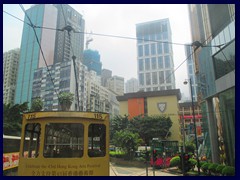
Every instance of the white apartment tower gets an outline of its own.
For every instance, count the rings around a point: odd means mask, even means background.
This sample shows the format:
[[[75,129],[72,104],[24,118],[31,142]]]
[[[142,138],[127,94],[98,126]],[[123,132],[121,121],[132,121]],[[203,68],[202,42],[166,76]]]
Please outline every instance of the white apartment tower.
[[[138,73],[139,85],[139,91],[155,91],[162,90],[175,89],[175,81],[174,68],[173,57],[172,44],[167,42],[172,42],[170,23],[168,18],[164,19],[148,22],[136,24],[137,48]]]
[[[124,78],[122,77],[117,76],[113,76],[113,77],[109,79],[107,85],[108,83],[108,89],[114,92],[118,95],[123,95],[124,93]]]
[[[139,90],[138,85],[138,80],[136,78],[132,78],[128,80],[127,81],[125,84],[126,89],[125,90],[126,93],[137,92]]]
[[[3,103],[5,104],[9,104],[13,105],[14,104],[14,100],[16,83],[18,68],[19,59],[20,49],[18,48],[3,53]]]

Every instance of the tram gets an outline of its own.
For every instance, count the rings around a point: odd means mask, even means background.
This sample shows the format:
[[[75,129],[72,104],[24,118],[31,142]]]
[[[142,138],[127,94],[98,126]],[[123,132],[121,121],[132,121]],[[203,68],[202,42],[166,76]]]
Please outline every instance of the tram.
[[[109,114],[105,113],[85,112],[65,112],[58,111],[54,112],[35,112],[23,114],[21,141],[20,148],[18,174],[20,176],[109,176]],[[29,141],[26,143],[26,138]]]
[[[162,140],[161,140],[157,138],[153,138],[153,139],[151,143],[151,152],[152,154],[150,160],[150,165],[153,166],[160,168],[170,167],[170,162],[171,158],[177,155],[178,153],[178,141]]]
[[[20,142],[21,138],[17,136],[4,135],[3,133],[3,172],[6,173],[18,171],[17,170],[19,159],[19,154]]]

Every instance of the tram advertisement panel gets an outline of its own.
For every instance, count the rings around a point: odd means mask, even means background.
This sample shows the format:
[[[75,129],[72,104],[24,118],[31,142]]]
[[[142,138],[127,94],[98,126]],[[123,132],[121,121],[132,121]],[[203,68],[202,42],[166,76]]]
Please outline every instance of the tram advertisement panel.
[[[3,170],[5,170],[16,167],[18,166],[19,158],[19,152],[15,152],[13,153],[9,153],[3,154]]]
[[[75,163],[71,163],[71,164],[61,162],[57,163],[38,163],[37,165],[33,163],[34,164],[29,163],[25,166],[26,172],[28,172],[27,176],[94,176],[103,175],[103,176],[109,173],[108,171],[109,167],[106,166],[102,163],[103,159],[96,159],[95,161],[90,163],[80,163],[79,160]]]

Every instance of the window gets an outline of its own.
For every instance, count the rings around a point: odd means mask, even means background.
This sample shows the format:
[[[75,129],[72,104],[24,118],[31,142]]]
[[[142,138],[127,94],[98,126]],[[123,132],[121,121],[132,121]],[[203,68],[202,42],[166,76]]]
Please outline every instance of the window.
[[[145,70],[150,70],[150,60],[151,59],[147,58],[145,60]]]
[[[157,52],[158,54],[162,54],[163,53],[162,48],[162,43],[157,43]]]
[[[170,70],[167,70],[166,73],[166,83],[171,83],[172,75]]]
[[[145,56],[149,56],[149,44],[145,44],[144,46],[144,50]]]
[[[159,83],[162,84],[164,83],[164,71],[160,71],[159,74]]]
[[[156,53],[156,49],[155,44],[151,44],[151,55],[155,55]]]
[[[164,40],[168,40],[168,32],[164,32],[162,33],[163,39]]]
[[[88,130],[88,156],[91,157],[102,157],[106,155],[106,126],[102,124],[90,124]]]
[[[170,68],[170,56],[164,56],[165,64],[165,68]]]
[[[140,45],[138,47],[138,56],[141,57],[143,56],[143,47],[144,46]]]
[[[163,57],[161,56],[159,57],[158,58],[158,69],[163,69]]]
[[[157,72],[153,72],[152,75],[152,83],[156,85],[157,83],[158,85]]]
[[[151,85],[151,74],[150,73],[146,73],[146,85]]]
[[[139,74],[139,83],[140,85],[144,85],[144,74]]]
[[[151,62],[152,68],[153,70],[157,68],[156,59],[154,56],[152,59],[151,57]]]
[[[29,123],[25,126],[24,143],[23,152],[22,156],[26,158],[34,158],[38,157],[39,153],[40,137],[41,131],[40,124],[38,123]]]
[[[45,129],[45,131],[44,154],[42,155],[46,158],[71,158],[82,157],[83,155],[83,148],[84,150],[83,144],[84,146],[83,139],[84,131],[83,124],[75,123],[50,123],[46,125]]]
[[[229,73],[230,72],[235,70],[235,39],[233,42],[223,49],[222,48],[222,52],[220,51],[215,55],[213,57],[214,64],[215,74],[216,79],[218,79],[223,76]]]
[[[164,43],[164,52],[165,54],[169,53],[169,44],[168,43]]]
[[[144,69],[143,59],[139,59],[139,71],[143,71]]]

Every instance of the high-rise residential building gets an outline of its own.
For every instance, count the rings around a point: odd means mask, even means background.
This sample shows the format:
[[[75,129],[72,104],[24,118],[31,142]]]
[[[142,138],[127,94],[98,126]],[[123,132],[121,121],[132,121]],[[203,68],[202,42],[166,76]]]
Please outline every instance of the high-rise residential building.
[[[137,92],[139,90],[138,85],[138,80],[136,78],[132,78],[128,80],[127,80],[125,84],[125,91],[126,93]]]
[[[49,111],[54,110],[60,110],[60,107],[58,99],[58,95],[62,92],[70,92],[75,94],[73,103],[69,109],[77,111],[79,110],[83,110],[86,104],[87,100],[86,94],[87,94],[86,82],[86,78],[79,79],[78,84],[78,88],[76,88],[75,78],[74,73],[74,68],[73,61],[65,61],[61,62],[48,66],[48,70],[46,67],[39,68],[35,70],[34,74],[32,98],[41,97],[44,103],[42,108]],[[86,77],[87,69],[81,62],[77,62],[75,68],[77,73],[81,77]],[[78,102],[76,93],[76,89],[78,89],[79,101],[79,108],[78,106]]]
[[[112,71],[107,69],[102,69],[101,78],[101,84],[103,87],[107,87],[107,83],[108,79],[110,79],[112,76]]]
[[[172,41],[172,37],[171,32],[170,23],[168,18],[149,22],[141,23],[136,25],[137,49],[138,72],[139,86],[139,91],[153,91],[162,90],[175,89],[175,79],[174,70],[173,55],[172,44],[168,43]]]
[[[32,87],[34,71],[35,70],[40,67],[45,67],[45,62],[41,53],[39,45],[36,39],[35,32],[34,34],[33,28],[26,23],[24,23],[22,37],[20,52],[20,56],[18,72],[16,87],[15,103],[22,103],[27,102],[31,103],[32,95]],[[54,6],[46,4],[39,4],[31,7],[30,9],[26,10],[26,13],[31,20],[34,25],[42,27],[47,27],[56,28],[57,20],[57,10]],[[35,28],[36,33],[45,57],[46,63],[49,65],[53,64],[54,53],[55,41],[55,37],[56,31],[54,31],[42,28]],[[24,22],[29,22],[27,16],[25,16]]]
[[[235,4],[192,4],[188,6],[189,8],[190,25],[192,37],[194,48],[194,55],[195,71],[198,82],[198,101],[201,105],[202,111],[202,118],[204,133],[204,143],[203,141],[205,155],[215,163],[220,163],[232,166],[235,166],[235,121],[236,123],[235,116]],[[201,153],[201,149],[199,149],[200,155]]]
[[[109,79],[107,83],[108,85],[108,89],[114,92],[118,95],[123,95],[124,93],[124,78],[122,77],[117,76],[113,76],[113,77]]]
[[[119,104],[116,98],[117,95],[113,92],[105,87],[101,86],[100,79],[99,75],[98,77],[95,71],[91,71],[89,72],[88,72],[86,77],[87,79],[87,100],[86,109],[83,109],[87,111],[100,112],[105,112],[109,113],[111,117],[116,116],[114,115],[119,115]]]
[[[194,70],[195,70],[194,62],[193,57],[193,52],[192,52],[193,50],[191,46],[185,46],[185,54],[187,58],[188,56],[187,63],[187,69],[188,79],[192,78],[191,79],[192,85],[192,91],[193,99],[196,103],[197,99],[197,81]],[[191,92],[190,85],[189,87],[189,92]],[[191,97],[188,98],[191,99]]]
[[[102,71],[102,64],[100,60],[100,55],[98,51],[94,51],[90,49],[88,49],[83,52],[83,64],[87,66],[89,71],[93,70],[94,71],[96,72],[98,76],[100,76]]]
[[[77,12],[77,11],[67,4],[54,4],[54,6],[58,9],[57,14],[58,12],[57,21],[57,27],[58,29],[62,29],[69,26],[73,28],[73,29],[68,35],[68,31],[67,30],[63,31],[65,32],[59,31],[56,32],[56,39],[55,50],[54,63],[70,60],[72,60],[72,55],[76,56],[76,60],[82,61],[83,60],[84,38],[84,33],[74,33],[74,31],[77,32],[84,32],[85,26],[85,21],[80,13]]]
[[[14,103],[15,90],[17,77],[18,67],[20,51],[19,47],[18,49],[14,49],[3,53],[3,103],[5,104],[9,104],[13,105]]]
[[[29,9],[26,12],[34,25],[42,27],[47,27],[55,29],[61,29],[64,31],[56,31],[50,30],[46,28],[36,28],[36,33],[42,49],[45,59],[43,57],[36,39],[33,29],[29,25],[25,23],[23,29],[22,40],[21,45],[18,77],[16,90],[15,103],[22,103],[27,101],[31,104],[32,96],[32,92],[35,91],[32,84],[33,82],[34,71],[39,68],[48,66],[66,61],[72,61],[73,54],[76,58],[76,62],[82,61],[84,42],[84,35],[81,33],[74,33],[77,32],[84,32],[84,21],[81,15],[70,6],[66,4],[57,4],[53,5],[47,4],[38,4],[33,6]],[[28,18],[26,16],[24,21],[28,22]],[[81,77],[77,76],[77,83]],[[74,73],[70,75],[74,76]],[[75,80],[72,81],[76,82]]]

